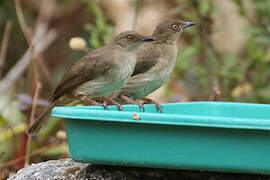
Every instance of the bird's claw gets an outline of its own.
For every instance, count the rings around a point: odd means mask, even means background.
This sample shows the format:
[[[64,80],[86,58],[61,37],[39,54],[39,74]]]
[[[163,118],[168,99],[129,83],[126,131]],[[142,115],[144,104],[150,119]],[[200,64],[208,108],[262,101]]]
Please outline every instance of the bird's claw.
[[[141,101],[142,99],[144,103],[142,104],[155,104],[158,110],[162,113],[163,112],[162,109],[163,109],[161,105],[159,105],[161,104],[157,102],[152,99],[148,98],[141,98]]]
[[[136,100],[135,103],[137,105],[143,110],[144,113],[145,111],[144,103],[142,103],[138,100]]]
[[[87,96],[86,97],[85,95],[84,100],[88,102],[92,105],[97,106],[102,106],[105,108],[103,109],[109,110],[108,106],[104,103],[101,103],[96,101],[92,99]]]
[[[135,101],[131,98],[127,96],[123,95],[122,95],[119,97],[128,103],[128,104],[137,105],[142,109],[143,109],[143,112],[145,112],[144,104],[143,103],[139,103],[141,102],[137,100]]]
[[[118,103],[115,101],[106,97],[101,98],[105,101],[109,102],[111,105],[116,105],[120,111],[124,111],[123,107]]]
[[[109,110],[108,105],[105,103],[101,103],[101,106],[105,107],[104,108],[104,109]]]

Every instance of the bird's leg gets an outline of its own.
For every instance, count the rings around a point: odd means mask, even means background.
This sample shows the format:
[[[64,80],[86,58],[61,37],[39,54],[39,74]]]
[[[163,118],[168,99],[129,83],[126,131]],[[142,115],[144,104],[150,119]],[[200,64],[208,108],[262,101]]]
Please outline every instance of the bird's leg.
[[[101,103],[96,101],[92,99],[87,96],[85,96],[84,99],[86,101],[93,105],[98,106],[102,106],[107,110],[109,110],[108,106],[104,103]]]
[[[106,97],[102,97],[101,99],[108,102],[113,105],[116,105],[120,111],[123,111],[123,107],[118,103],[115,101],[111,99]]]
[[[148,98],[144,97],[146,98],[142,98],[140,99],[144,101],[144,104],[155,104],[158,110],[162,113],[162,106],[157,102],[152,99]]]
[[[129,96],[121,95],[120,94],[120,98],[124,100],[129,104],[137,105],[141,107],[143,110],[144,112],[145,110],[144,105],[138,101],[134,101],[133,99],[128,97]]]

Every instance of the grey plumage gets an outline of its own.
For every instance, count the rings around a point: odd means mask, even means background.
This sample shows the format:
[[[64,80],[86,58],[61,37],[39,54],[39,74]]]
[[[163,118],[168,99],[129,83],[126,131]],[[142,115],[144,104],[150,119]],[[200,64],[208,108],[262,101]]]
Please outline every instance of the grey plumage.
[[[183,29],[190,26],[194,24],[190,22],[184,22],[176,20],[169,20],[159,23],[153,32],[152,36],[155,40],[155,41],[145,44],[140,47],[137,52],[137,63],[134,71],[131,77],[126,86],[115,92],[112,96],[119,101],[121,101],[119,97],[122,95],[126,95],[134,100],[144,97],[153,92],[159,88],[166,83],[170,76],[173,70],[176,63],[177,53],[178,55],[177,41]]]

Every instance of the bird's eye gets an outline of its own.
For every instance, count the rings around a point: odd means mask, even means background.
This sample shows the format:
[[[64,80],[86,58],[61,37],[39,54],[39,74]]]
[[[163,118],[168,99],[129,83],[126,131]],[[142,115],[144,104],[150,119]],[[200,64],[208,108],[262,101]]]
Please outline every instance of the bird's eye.
[[[134,39],[134,36],[130,35],[129,36],[128,34],[127,39],[130,41]]]
[[[175,30],[179,29],[178,28],[178,26],[179,25],[176,24],[172,25],[172,29]]]

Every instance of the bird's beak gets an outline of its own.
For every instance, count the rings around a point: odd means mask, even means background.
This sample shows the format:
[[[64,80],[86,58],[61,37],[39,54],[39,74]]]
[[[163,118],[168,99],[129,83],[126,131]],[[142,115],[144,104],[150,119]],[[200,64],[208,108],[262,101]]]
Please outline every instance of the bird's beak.
[[[154,41],[154,39],[152,37],[148,36],[144,36],[141,40],[141,41],[146,42]]]
[[[183,24],[182,29],[188,28],[189,27],[195,25],[195,22],[184,22],[184,26]]]

